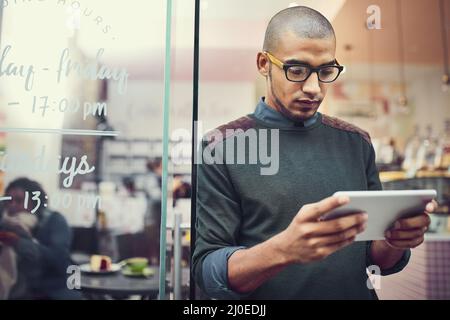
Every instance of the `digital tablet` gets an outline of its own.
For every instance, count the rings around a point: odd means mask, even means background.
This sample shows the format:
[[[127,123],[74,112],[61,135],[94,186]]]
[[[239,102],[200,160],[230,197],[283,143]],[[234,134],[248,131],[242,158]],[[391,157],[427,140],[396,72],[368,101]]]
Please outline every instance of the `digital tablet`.
[[[331,211],[323,216],[321,220],[328,220],[357,213],[364,212],[368,213],[368,218],[366,230],[358,235],[354,241],[381,240],[385,239],[384,233],[392,226],[394,222],[401,218],[417,215],[424,212],[426,204],[436,197],[436,190],[428,189],[426,190],[406,190],[384,191],[341,191],[334,193],[334,196],[347,196],[351,199],[348,204]]]

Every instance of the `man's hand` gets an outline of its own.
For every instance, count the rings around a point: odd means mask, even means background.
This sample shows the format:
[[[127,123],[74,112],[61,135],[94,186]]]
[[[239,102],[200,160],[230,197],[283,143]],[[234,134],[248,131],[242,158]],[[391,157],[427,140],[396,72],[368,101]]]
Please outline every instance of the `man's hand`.
[[[275,275],[287,266],[294,263],[307,263],[323,259],[338,250],[352,243],[357,235],[364,230],[367,219],[367,215],[363,213],[326,221],[319,221],[322,216],[332,210],[348,203],[349,197],[330,197],[316,203],[304,205],[293,219],[290,224],[284,231],[261,243],[250,248],[235,251],[228,260],[228,280],[231,289],[241,293],[250,292]]]
[[[286,230],[274,237],[280,250],[286,259],[287,264],[292,263],[307,263],[323,259],[340,249],[344,248],[352,243],[357,235],[365,230],[367,219],[367,214],[363,213],[353,214],[348,216],[325,221],[318,221],[322,216],[332,210],[348,203],[349,197],[336,197],[332,196],[315,203],[304,205],[294,218]]]
[[[405,250],[419,246],[424,240],[424,234],[428,228],[430,221],[429,214],[435,211],[437,207],[437,203],[434,200],[427,204],[423,213],[409,218],[400,219],[394,223],[394,227],[389,230],[385,234],[386,240],[379,240],[373,241],[371,248],[371,256],[374,263],[382,269],[389,269],[395,266],[402,257],[405,251]]]
[[[433,200],[433,201],[428,203],[425,208],[425,212],[413,217],[401,219],[395,222],[394,227],[387,231],[385,235],[387,244],[391,247],[397,249],[405,249],[414,248],[420,245],[424,240],[424,234],[428,228],[430,223],[430,219],[429,214],[434,212],[437,208],[437,202]]]
[[[16,234],[20,237],[32,237],[31,231],[21,219],[16,216],[13,217],[9,216],[4,216],[2,220],[2,226],[6,232],[7,231],[12,232]],[[36,218],[33,216],[29,213],[26,213],[28,219],[32,218]]]

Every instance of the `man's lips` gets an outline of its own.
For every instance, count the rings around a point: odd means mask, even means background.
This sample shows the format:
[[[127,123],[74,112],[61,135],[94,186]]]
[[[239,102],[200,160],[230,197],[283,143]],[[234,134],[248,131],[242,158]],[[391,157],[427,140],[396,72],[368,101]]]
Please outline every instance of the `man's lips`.
[[[318,100],[314,100],[302,99],[298,99],[295,101],[297,101],[304,104],[318,104],[319,102]]]
[[[298,99],[300,100],[295,100],[295,103],[300,105],[302,109],[309,109],[314,108],[319,106],[320,102],[321,101],[316,100]]]

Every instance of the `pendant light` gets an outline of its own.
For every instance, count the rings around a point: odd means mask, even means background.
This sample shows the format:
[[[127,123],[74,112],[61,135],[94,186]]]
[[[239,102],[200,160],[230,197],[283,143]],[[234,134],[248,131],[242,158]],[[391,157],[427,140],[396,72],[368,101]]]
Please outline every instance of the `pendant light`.
[[[406,87],[405,65],[404,52],[404,46],[403,48],[404,39],[402,19],[402,9],[401,0],[396,0],[396,13],[397,17],[396,20],[397,24],[398,46],[399,70],[399,74],[401,90],[400,95],[397,101],[401,108],[400,110],[407,113],[408,98],[407,100]]]
[[[440,16],[441,28],[442,43],[443,53],[443,59],[444,65],[442,79],[442,90],[445,92],[449,90],[450,84],[449,58],[448,43],[448,35],[446,26],[447,22],[446,20],[444,0],[440,0],[439,3]]]
[[[368,32],[368,37],[367,35],[368,43],[368,50],[369,72],[369,93],[370,97],[369,98],[372,103],[374,103],[376,99],[375,86],[374,63],[375,65],[374,50],[374,30],[370,29],[367,28]]]

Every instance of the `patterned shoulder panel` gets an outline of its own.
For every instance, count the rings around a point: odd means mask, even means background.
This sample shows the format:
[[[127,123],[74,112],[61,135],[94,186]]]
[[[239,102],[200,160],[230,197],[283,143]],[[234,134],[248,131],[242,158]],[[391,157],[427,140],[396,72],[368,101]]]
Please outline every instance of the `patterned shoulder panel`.
[[[255,127],[255,121],[248,116],[244,116],[226,124],[220,126],[215,129],[210,131],[206,134],[204,139],[207,143],[208,147],[212,148],[218,143],[226,139],[234,134],[234,131],[240,129],[244,131],[244,132],[251,128]],[[221,135],[218,134],[220,131]]]
[[[322,123],[331,127],[342,130],[357,133],[366,141],[370,144],[371,144],[371,139],[369,133],[363,130],[356,126],[344,121],[334,117],[332,117],[322,114]]]

